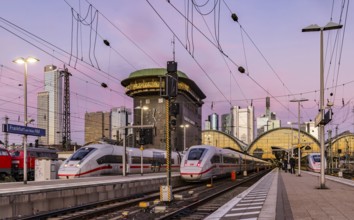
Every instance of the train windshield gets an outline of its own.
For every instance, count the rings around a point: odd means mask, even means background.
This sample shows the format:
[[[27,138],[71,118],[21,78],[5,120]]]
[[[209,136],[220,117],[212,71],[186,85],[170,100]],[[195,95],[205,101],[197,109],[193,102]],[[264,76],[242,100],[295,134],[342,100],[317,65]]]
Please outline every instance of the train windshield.
[[[15,157],[19,157],[21,153],[19,152],[21,151],[15,151],[11,153],[11,156]]]
[[[0,149],[0,156],[9,156],[8,152],[5,150]]]
[[[188,155],[188,160],[200,160],[207,151],[207,149],[203,148],[195,148],[191,149]]]
[[[312,157],[314,162],[318,162],[317,163],[321,162],[321,158],[320,155],[313,155]]]
[[[70,159],[71,160],[81,160],[87,156],[88,154],[94,150],[96,149],[94,148],[80,148],[79,150],[74,153]]]

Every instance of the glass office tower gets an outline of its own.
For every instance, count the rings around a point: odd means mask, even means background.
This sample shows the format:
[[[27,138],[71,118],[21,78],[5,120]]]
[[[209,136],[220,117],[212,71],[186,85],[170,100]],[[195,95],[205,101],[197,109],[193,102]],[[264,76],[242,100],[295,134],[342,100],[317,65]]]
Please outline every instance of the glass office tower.
[[[55,65],[48,65],[44,67],[45,88],[45,92],[38,93],[37,100],[37,105],[39,110],[37,114],[37,122],[40,127],[46,130],[46,137],[40,137],[40,144],[49,145],[56,145],[60,144],[62,135],[62,125],[63,117],[62,113],[63,103],[62,80],[60,76],[60,72]]]

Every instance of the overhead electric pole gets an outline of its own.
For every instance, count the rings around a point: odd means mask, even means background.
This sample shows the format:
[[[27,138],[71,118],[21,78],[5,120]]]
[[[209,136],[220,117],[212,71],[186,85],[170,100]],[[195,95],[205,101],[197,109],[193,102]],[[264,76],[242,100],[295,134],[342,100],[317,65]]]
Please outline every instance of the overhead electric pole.
[[[70,116],[70,83],[69,78],[72,74],[68,71],[68,69],[64,67],[64,70],[60,72],[62,77],[64,78],[64,99],[63,118],[63,122],[62,139],[63,149],[68,150],[70,150],[69,149],[71,145],[71,135]]]

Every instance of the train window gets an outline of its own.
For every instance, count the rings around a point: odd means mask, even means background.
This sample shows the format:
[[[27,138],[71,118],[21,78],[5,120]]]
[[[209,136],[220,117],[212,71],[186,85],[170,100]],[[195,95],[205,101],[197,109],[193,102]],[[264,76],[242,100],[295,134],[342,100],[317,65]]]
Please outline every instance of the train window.
[[[237,158],[229,157],[223,157],[224,163],[237,164],[238,164],[238,159]]]
[[[211,163],[220,163],[221,159],[220,161],[221,157],[219,155],[215,155],[211,158],[210,162],[211,160]]]
[[[30,157],[38,157],[38,156],[37,152],[29,152]]]
[[[20,151],[14,151],[14,153],[13,151],[11,155],[16,157],[20,156]]]
[[[320,155],[313,155],[312,157],[315,163],[316,162],[318,163],[321,162],[321,158]]]
[[[107,163],[111,164],[118,163],[122,163],[122,156],[120,155],[106,155],[104,156],[100,157],[102,158],[97,159],[97,163],[100,164],[107,164]]]
[[[9,155],[7,151],[3,150],[0,150],[0,155],[3,156],[8,156]]]
[[[156,166],[157,165],[166,164],[166,159],[164,158],[153,158],[152,162],[151,163],[151,164]]]
[[[252,162],[250,160],[246,159],[244,160],[244,164],[250,164]]]
[[[38,156],[41,157],[50,157],[49,153],[45,152],[38,152]]]
[[[188,155],[188,160],[201,160],[203,155],[207,152],[207,149],[201,148],[193,148],[195,149],[191,149]]]
[[[141,157],[133,156],[131,157],[132,163],[133,164],[140,164],[141,162]]]
[[[95,150],[94,148],[80,148],[79,150],[74,153],[70,159],[71,160],[81,160],[85,157],[91,152]]]
[[[143,157],[143,163],[146,164],[152,164],[153,160],[153,158],[147,157]]]

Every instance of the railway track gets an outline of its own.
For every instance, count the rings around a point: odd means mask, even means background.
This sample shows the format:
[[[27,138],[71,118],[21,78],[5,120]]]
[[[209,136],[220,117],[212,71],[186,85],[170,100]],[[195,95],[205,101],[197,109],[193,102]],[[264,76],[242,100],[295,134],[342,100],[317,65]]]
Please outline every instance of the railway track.
[[[108,213],[113,212],[117,210],[123,210],[128,207],[134,206],[141,201],[151,200],[154,199],[159,198],[160,195],[159,192],[154,192],[147,194],[137,194],[134,196],[109,200],[103,202],[99,202],[81,206],[78,206],[70,208],[48,212],[41,214],[19,218],[15,219],[27,220],[50,219],[57,219],[55,220],[64,219],[86,219],[99,216]],[[174,188],[174,192],[178,192],[182,191],[196,188],[196,187],[200,186],[196,184],[191,186],[190,185],[178,187]]]
[[[195,183],[173,189],[174,200],[170,204],[158,202],[160,195],[159,191],[143,195],[136,195],[133,197],[116,199],[98,203],[65,209],[27,217],[17,218],[20,219],[53,219],[57,220],[64,219],[142,219],[178,219],[182,218],[191,219],[202,219],[199,217],[209,215],[223,204],[246,189],[266,173],[259,173],[250,175],[244,178],[240,178],[234,182],[230,181],[229,178],[214,181],[211,187],[205,187],[206,183]],[[149,205],[144,208],[138,207],[141,202]],[[223,193],[224,195],[220,197]]]
[[[175,219],[194,220],[198,219],[202,219],[206,217],[215,211],[224,204],[231,200],[233,198],[238,195],[251,186],[268,172],[261,172],[261,173],[253,175],[238,182],[233,184],[227,184],[227,186],[223,185],[216,190],[210,191],[205,195],[204,195],[196,201],[190,204],[178,208],[174,211],[161,216],[154,219],[162,220]]]

